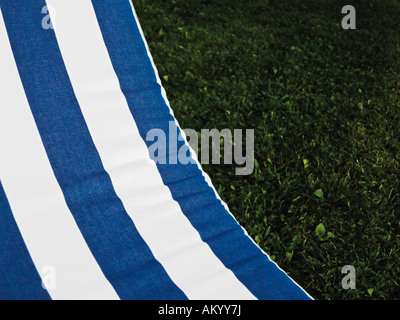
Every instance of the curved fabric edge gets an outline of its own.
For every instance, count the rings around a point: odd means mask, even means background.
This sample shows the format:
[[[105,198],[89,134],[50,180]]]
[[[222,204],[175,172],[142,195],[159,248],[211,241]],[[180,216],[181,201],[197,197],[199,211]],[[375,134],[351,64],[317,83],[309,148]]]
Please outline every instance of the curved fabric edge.
[[[245,235],[260,252],[267,258],[270,263],[274,266],[281,272],[303,293],[298,295],[303,297],[299,299],[313,299],[309,294],[282,269],[279,266],[276,262],[272,261],[267,253],[262,250],[248,234],[245,228],[239,224],[227,205],[220,197],[213,184],[209,176],[206,174],[198,160],[194,151],[190,147],[186,140],[184,132],[181,128],[177,120],[174,116],[174,113],[171,107],[165,90],[161,82],[157,69],[155,65],[142,29],[135,9],[131,1],[127,0],[130,4],[136,24],[147,52],[147,55],[151,63],[154,72],[156,77],[157,82],[161,89],[161,94],[163,98],[165,103],[168,107],[171,115],[174,119],[176,125],[180,132],[184,138],[184,143],[189,149],[198,169],[199,169],[201,173],[208,185],[213,191],[215,196],[221,203],[225,209],[234,220],[241,229]]]

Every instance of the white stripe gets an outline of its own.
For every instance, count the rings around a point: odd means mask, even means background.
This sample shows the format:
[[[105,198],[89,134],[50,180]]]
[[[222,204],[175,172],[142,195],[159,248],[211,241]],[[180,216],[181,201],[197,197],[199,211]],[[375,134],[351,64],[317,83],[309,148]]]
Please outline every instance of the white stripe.
[[[187,142],[185,132],[181,128],[176,118],[174,116],[175,123],[177,126],[184,139],[185,144],[189,148],[191,155],[194,159],[198,167],[205,179],[208,184],[212,189],[216,197],[220,200],[222,204],[230,215],[234,218],[236,222],[240,225],[232,213],[227,205],[220,197],[208,174],[203,170],[195,152],[194,151]],[[147,54],[151,62],[154,71],[156,76],[157,81],[161,88],[161,92],[163,97],[166,104],[169,108],[171,115],[174,115],[173,111],[171,107],[165,90],[163,86],[153,59],[146,40],[142,29],[135,9],[133,5],[132,1],[128,0],[131,5],[132,11],[139,29],[141,36],[146,48]],[[286,274],[285,271],[280,268],[280,266],[270,259],[269,255],[260,248],[256,243],[248,234],[247,230],[241,227],[246,236],[252,241],[254,245],[260,249],[261,253],[267,257],[277,268]],[[287,277],[296,285],[307,295],[312,299],[313,299],[301,286],[290,277]]]
[[[53,6],[57,13],[56,36],[76,95],[93,139],[106,170],[109,174],[117,194],[120,198],[142,237],[171,278],[184,292],[191,299],[256,299],[245,286],[225,267],[199,235],[182,212],[178,203],[174,201],[168,188],[163,183],[155,163],[150,159],[146,145],[140,135],[114,71],[90,0],[47,0],[48,4]]]
[[[60,188],[56,180],[34,121],[18,72],[6,31],[1,10],[0,12],[0,114],[0,176],[16,221],[36,267],[44,283],[48,285],[48,291],[53,299],[119,299],[116,293],[103,274],[91,253],[68,208]]]

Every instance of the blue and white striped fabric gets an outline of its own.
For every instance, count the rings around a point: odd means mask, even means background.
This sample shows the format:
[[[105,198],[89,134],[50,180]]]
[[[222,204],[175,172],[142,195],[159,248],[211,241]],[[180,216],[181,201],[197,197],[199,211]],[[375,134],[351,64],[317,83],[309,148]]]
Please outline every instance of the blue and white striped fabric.
[[[134,10],[129,0],[0,0],[0,299],[178,299],[308,299],[312,298],[261,251],[237,222],[218,196],[209,179],[197,164],[159,164],[150,159],[145,133],[157,127],[168,133],[169,121],[175,121],[147,47]],[[49,7],[54,29],[42,28],[43,9]],[[54,285],[46,285],[45,279],[49,265],[54,273]]]

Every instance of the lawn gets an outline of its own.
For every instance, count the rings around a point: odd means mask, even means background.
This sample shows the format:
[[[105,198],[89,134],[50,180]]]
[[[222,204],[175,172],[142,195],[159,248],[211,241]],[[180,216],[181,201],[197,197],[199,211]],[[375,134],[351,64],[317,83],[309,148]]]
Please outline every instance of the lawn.
[[[249,176],[235,176],[235,165],[203,165],[219,193],[239,222],[264,251],[316,299],[400,299],[400,98],[400,1],[391,0],[355,1],[357,30],[343,30],[341,8],[349,1],[297,0],[286,1],[246,0],[133,0],[135,7],[172,108],[182,128],[203,129],[255,129],[255,171]],[[356,268],[356,289],[343,290],[341,283],[344,276],[341,271],[346,264]]]

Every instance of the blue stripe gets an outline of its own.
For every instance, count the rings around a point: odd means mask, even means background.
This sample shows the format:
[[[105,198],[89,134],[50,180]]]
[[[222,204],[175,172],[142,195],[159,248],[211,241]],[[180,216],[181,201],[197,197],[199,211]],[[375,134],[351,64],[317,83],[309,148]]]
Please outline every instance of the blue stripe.
[[[186,299],[184,293],[173,283],[160,263],[156,260],[126,212],[112,185],[110,178],[106,172],[92,140],[71,85],[57,42],[54,31],[41,29],[41,21],[44,16],[41,11],[46,4],[44,0],[33,0],[25,1],[26,5],[16,4],[14,0],[2,0],[1,4],[13,51],[26,94],[41,137],[56,177],[62,189],[68,206],[91,251],[103,272],[114,288],[121,299]]]
[[[209,187],[197,165],[193,164],[158,164],[157,166],[165,185],[169,187],[173,197],[179,204],[183,212],[200,235],[226,267],[232,270],[238,279],[259,299],[309,299],[306,293],[300,288],[283,272],[255,245],[216,197],[214,191]],[[161,89],[157,82],[156,76],[134,17],[128,0],[92,0],[105,42],[122,89],[138,127],[141,136],[145,140],[147,132],[155,128],[162,129],[166,134],[169,130],[169,122],[174,120],[162,96]],[[184,142],[178,142],[178,151]],[[154,142],[147,141],[148,147]]]
[[[41,286],[41,279],[24,242],[14,218],[1,182],[0,183],[0,300],[52,300],[46,289]]]

